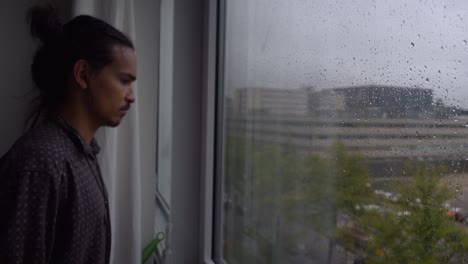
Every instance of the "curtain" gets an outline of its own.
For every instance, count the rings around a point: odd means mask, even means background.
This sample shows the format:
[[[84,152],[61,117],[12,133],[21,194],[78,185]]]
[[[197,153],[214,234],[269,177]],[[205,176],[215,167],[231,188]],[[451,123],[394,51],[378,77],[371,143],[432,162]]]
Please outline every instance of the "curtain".
[[[151,142],[155,143],[156,129],[155,120],[147,120],[148,114],[140,110],[155,109],[155,101],[141,100],[140,96],[145,97],[151,96],[139,86],[140,81],[136,81],[134,89],[136,101],[132,108],[117,128],[101,128],[95,136],[101,147],[99,159],[104,180],[109,193],[112,235],[111,263],[116,264],[141,263],[141,254],[143,247],[153,238],[153,218],[153,209],[155,179],[150,172],[154,172],[151,159],[146,159],[152,154]],[[140,68],[146,58],[152,56],[146,56],[145,51],[153,55],[155,50],[138,49],[138,39],[136,39],[134,0],[74,0],[72,7],[72,15],[87,14],[100,18],[126,33],[132,40],[137,48],[138,66],[138,79],[140,79]],[[140,101],[146,102],[147,105],[141,105]],[[139,125],[143,122],[144,128]]]

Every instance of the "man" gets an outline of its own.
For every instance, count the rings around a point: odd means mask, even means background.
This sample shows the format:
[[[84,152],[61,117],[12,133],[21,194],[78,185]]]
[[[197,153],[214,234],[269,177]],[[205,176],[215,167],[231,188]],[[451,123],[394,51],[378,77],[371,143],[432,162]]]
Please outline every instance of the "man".
[[[88,16],[78,16],[62,26],[54,7],[47,5],[34,7],[28,12],[32,35],[40,39],[42,44],[36,52],[32,66],[33,79],[39,91],[39,104],[31,129],[20,138],[0,160],[0,208],[2,215],[0,222],[0,263],[109,263],[111,234],[107,194],[96,157],[99,148],[93,136],[101,126],[117,126],[135,101],[132,84],[136,79],[136,57],[132,43],[124,34],[101,20]]]

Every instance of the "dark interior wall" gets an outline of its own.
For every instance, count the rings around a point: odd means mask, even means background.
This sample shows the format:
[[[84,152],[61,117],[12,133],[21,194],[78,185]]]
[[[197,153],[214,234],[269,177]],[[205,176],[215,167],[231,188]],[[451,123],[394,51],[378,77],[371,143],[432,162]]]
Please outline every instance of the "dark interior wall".
[[[7,151],[14,141],[22,132],[27,106],[32,96],[31,92],[33,87],[29,68],[35,46],[35,43],[29,35],[25,21],[25,15],[26,9],[34,2],[30,0],[18,0],[16,1],[0,1],[0,32],[3,32],[0,36],[1,43],[0,50],[0,77],[1,81],[0,122],[0,155]]]
[[[30,37],[25,20],[25,14],[27,9],[38,1],[28,0],[17,0],[13,1],[0,1],[0,59],[0,78],[1,82],[0,87],[1,94],[0,99],[0,155],[3,155],[23,131],[24,124],[28,106],[34,94],[34,88],[31,80],[30,69],[33,54],[36,47],[36,42]],[[63,18],[68,17],[70,13],[71,0],[54,0],[63,11]]]

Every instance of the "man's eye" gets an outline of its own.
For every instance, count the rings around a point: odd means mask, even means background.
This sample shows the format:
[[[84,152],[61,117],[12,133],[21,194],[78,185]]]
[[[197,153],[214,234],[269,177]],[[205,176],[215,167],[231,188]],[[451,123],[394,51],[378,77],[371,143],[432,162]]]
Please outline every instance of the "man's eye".
[[[121,82],[121,83],[126,85],[131,83],[131,80],[126,79],[122,79]]]

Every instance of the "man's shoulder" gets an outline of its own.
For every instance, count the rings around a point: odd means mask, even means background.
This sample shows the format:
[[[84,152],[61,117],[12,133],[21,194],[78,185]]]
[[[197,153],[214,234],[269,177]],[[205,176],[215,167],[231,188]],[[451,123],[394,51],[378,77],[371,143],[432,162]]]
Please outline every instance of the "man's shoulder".
[[[15,143],[3,159],[13,163],[16,165],[15,167],[25,170],[29,170],[33,171],[38,170],[50,171],[51,169],[55,170],[68,159],[72,150],[72,146],[65,133],[61,128],[51,123],[46,123],[22,135]]]

